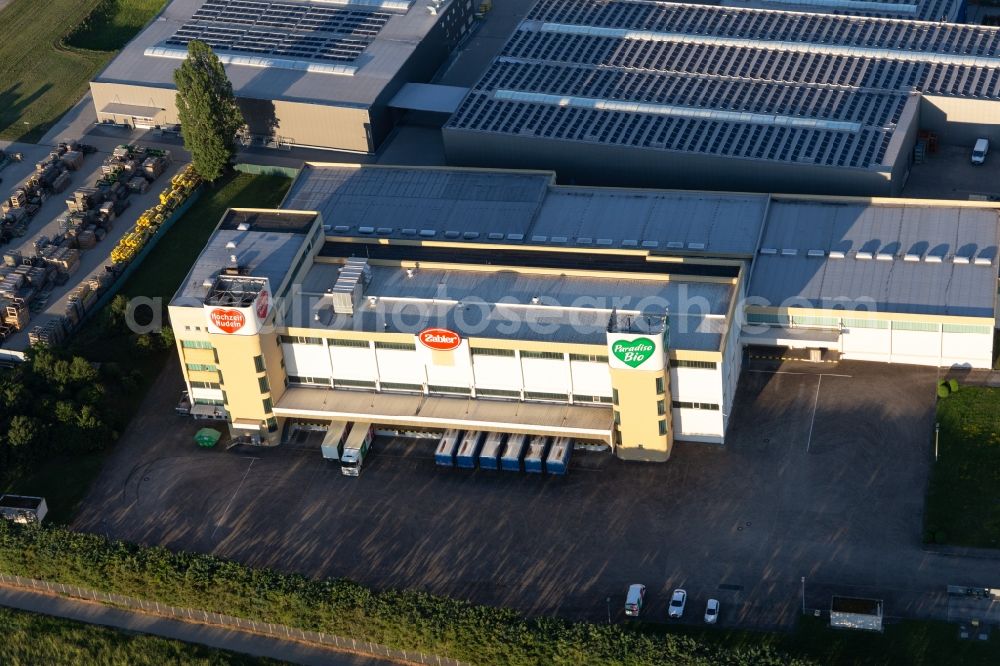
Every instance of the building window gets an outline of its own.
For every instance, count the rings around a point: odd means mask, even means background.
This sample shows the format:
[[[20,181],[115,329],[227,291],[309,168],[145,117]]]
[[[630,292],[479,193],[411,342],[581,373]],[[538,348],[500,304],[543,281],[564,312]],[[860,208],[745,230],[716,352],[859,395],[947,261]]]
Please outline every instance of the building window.
[[[417,392],[422,393],[423,391],[422,385],[418,384],[393,382],[381,382],[380,386],[382,390],[396,391]]]
[[[664,377],[659,376],[655,378],[656,394],[663,394],[665,389],[665,384]],[[617,405],[617,397],[615,403]]]
[[[665,400],[658,400],[657,403],[657,411],[658,415],[664,415],[665,413]]]
[[[212,343],[207,341],[193,340],[183,340],[181,343],[183,348],[194,349],[213,349]]]
[[[330,386],[330,381],[328,378],[318,377],[288,376],[287,381],[296,384],[306,384]]]
[[[279,342],[283,344],[295,344],[318,345],[323,345],[323,339],[318,337],[290,336],[282,335],[279,338]]]
[[[376,381],[362,380],[338,379],[334,379],[333,382],[335,388],[361,388],[374,389],[376,386]]]
[[[213,347],[212,350],[215,363],[218,364],[219,362],[219,358],[218,351],[217,349]]]
[[[224,406],[224,400],[212,399],[196,398],[193,400],[193,404],[201,405]]]
[[[428,385],[428,391],[432,393],[444,393],[455,394],[470,395],[472,390],[468,387],[460,387],[440,385]]]
[[[554,359],[559,360],[564,360],[564,354],[556,352],[523,351],[520,352],[521,358]]]
[[[277,420],[274,416],[266,419],[266,427],[268,432],[274,433],[277,429]]]
[[[515,354],[514,350],[508,349],[484,348],[471,348],[471,353],[474,355],[503,357],[513,357]]]
[[[659,427],[659,435],[663,436],[667,435],[667,427],[665,419],[661,419],[658,423]]]
[[[713,361],[699,361],[678,359],[673,362],[673,367],[684,368],[709,369],[717,369],[717,363]]]
[[[211,382],[191,381],[191,388],[210,389],[219,389],[221,384],[217,383]]]
[[[943,332],[948,333],[979,334],[985,335],[992,334],[993,329],[989,326],[983,326],[956,324],[943,324]]]
[[[525,391],[524,396],[526,400],[551,401],[568,402],[568,394],[545,392],[529,391]]]
[[[613,413],[613,418],[614,422],[616,425],[620,425],[621,421],[620,413],[618,410],[614,410]]]
[[[477,388],[477,396],[480,397],[509,398],[518,399],[521,397],[520,392],[516,390],[496,389],[481,389]]]
[[[217,372],[218,369],[216,365],[212,364],[186,363],[186,366],[189,371],[198,371]]]
[[[408,343],[388,342],[376,341],[375,344],[376,349],[400,350],[403,351],[415,351],[415,343]]]
[[[614,388],[612,392],[612,403],[615,405],[619,405],[619,393],[618,389]]]
[[[719,405],[714,403],[703,403],[679,401],[672,401],[672,407],[676,409],[695,409],[715,411],[719,411]]]
[[[859,328],[882,329],[889,329],[889,321],[844,318],[842,321],[842,326],[846,328]]]
[[[265,371],[264,358],[260,355],[254,356],[254,363],[256,372],[260,373]]]
[[[573,399],[574,403],[588,403],[609,404],[612,402],[612,398],[605,396],[588,395],[578,394],[573,394]]]
[[[261,394],[268,393],[270,389],[269,388],[269,383],[266,376],[258,377],[258,381]]]
[[[338,339],[334,338],[329,340],[329,344],[332,346],[342,347],[367,348],[371,345],[366,341],[360,340]]]
[[[269,414],[273,413],[273,404],[271,398],[265,398],[262,402],[265,414]]]
[[[228,404],[228,399],[227,395],[225,391],[221,391],[223,398],[223,404]]]
[[[597,355],[575,354],[570,354],[570,360],[578,362],[586,362],[607,363],[609,358],[605,355]]]
[[[892,321],[892,330],[898,330],[924,332],[939,332],[939,325],[935,323],[900,321]]]

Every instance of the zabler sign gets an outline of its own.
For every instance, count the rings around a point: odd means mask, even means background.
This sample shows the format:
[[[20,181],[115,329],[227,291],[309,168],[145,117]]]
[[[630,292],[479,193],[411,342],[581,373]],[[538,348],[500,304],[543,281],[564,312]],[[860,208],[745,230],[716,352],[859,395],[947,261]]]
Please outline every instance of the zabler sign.
[[[615,333],[608,333],[608,348],[609,364],[612,368],[651,371],[663,370],[664,365],[663,336],[634,335]]]
[[[460,335],[448,329],[442,328],[428,328],[418,333],[416,337],[423,346],[436,351],[448,351],[456,349],[461,345],[462,340]]]

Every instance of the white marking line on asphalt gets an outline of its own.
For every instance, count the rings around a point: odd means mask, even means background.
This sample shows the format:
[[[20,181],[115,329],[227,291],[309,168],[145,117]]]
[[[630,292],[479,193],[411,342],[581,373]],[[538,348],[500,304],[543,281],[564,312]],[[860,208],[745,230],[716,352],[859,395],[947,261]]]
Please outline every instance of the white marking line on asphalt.
[[[791,371],[774,371],[755,369],[748,369],[747,372],[767,374],[786,374],[793,375],[824,376],[833,377],[852,378],[852,375],[828,373],[793,372]]]
[[[812,414],[807,442],[806,452],[810,452],[811,439],[813,432],[820,391],[823,375],[820,374],[817,383]]]
[[[257,458],[252,458],[248,467],[242,478],[240,483],[227,504],[222,515],[221,515],[211,536],[213,538],[227,515],[232,503],[242,486]]]

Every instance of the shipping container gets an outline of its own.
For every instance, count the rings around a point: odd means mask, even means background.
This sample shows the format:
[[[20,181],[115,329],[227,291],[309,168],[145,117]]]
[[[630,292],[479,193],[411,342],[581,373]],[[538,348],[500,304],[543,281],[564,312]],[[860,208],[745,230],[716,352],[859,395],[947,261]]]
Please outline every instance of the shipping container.
[[[455,454],[463,432],[459,430],[446,430],[442,436],[437,447],[435,455],[435,461],[437,465],[452,467],[455,463]]]
[[[553,441],[548,454],[545,460],[545,468],[547,473],[557,475],[565,475],[568,471],[569,463],[573,447],[573,440],[567,437],[559,437]]]
[[[334,421],[330,423],[321,445],[322,458],[329,460],[339,460],[340,456],[340,448],[343,443],[345,438],[349,431],[350,424],[346,422]]]
[[[505,434],[498,432],[491,432],[487,436],[479,455],[479,465],[480,469],[496,470],[500,469],[500,456],[502,452],[505,438]]]
[[[485,437],[485,433],[481,431],[467,431],[461,440],[456,457],[456,466],[460,468],[469,469],[474,469],[476,465],[476,460]]]
[[[528,450],[524,459],[525,472],[536,473],[543,473],[544,462],[550,438],[547,436],[539,436],[532,436],[528,445]]]
[[[527,436],[523,434],[519,434],[513,433],[508,436],[501,457],[501,468],[506,471],[521,471],[522,460],[525,454],[527,443]]]

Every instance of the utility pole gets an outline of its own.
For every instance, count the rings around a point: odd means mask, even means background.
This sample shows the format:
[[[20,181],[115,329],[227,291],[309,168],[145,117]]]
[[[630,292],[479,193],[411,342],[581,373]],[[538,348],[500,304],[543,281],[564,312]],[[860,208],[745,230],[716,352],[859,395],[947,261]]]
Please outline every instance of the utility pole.
[[[806,579],[803,575],[801,578],[801,596],[802,612],[803,616],[806,612],[805,597],[805,583]]]
[[[939,437],[940,423],[936,421],[935,426],[935,444],[934,453],[935,461],[938,461],[939,453]]]

